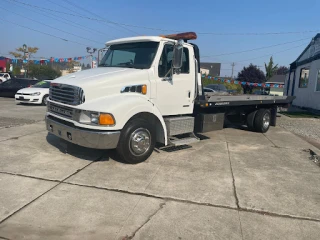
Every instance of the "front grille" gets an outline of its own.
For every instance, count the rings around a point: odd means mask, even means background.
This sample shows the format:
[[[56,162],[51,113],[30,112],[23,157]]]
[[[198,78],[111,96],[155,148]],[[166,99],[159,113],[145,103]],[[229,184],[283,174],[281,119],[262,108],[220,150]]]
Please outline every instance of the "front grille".
[[[49,112],[69,119],[73,119],[73,116],[74,112],[72,108],[67,107],[59,105],[49,102],[47,107]]]
[[[84,102],[84,93],[82,89],[78,87],[64,84],[58,84],[54,83],[50,85],[49,94],[49,99],[54,101],[59,102],[70,105],[78,105]]]

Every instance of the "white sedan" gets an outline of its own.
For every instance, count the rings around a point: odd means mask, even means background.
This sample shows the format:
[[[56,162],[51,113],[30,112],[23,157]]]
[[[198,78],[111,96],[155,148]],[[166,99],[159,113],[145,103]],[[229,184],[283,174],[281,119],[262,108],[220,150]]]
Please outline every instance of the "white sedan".
[[[47,102],[49,95],[50,80],[43,80],[45,81],[41,81],[34,85],[28,88],[24,88],[19,90],[15,95],[15,99],[17,103],[23,103],[38,104],[47,105]]]

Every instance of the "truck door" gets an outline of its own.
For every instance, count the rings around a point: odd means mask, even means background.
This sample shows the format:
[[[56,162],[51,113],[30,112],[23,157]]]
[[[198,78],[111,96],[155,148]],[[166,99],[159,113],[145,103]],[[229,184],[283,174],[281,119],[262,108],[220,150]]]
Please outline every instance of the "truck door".
[[[184,47],[183,52],[183,62],[182,67],[180,71],[175,73],[170,77],[171,66],[172,62],[173,51],[174,45],[171,43],[165,43],[163,47],[162,53],[158,63],[158,71],[156,79],[157,92],[156,97],[156,104],[163,116],[183,114],[189,114],[193,112],[193,103],[195,88],[195,73],[193,55],[193,49],[190,47]]]

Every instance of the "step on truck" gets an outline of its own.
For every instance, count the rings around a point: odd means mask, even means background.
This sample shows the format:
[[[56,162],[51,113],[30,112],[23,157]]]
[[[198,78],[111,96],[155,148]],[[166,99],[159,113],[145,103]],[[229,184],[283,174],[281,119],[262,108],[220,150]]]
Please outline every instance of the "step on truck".
[[[162,36],[147,36],[124,38],[107,42],[105,47],[99,50],[98,68],[85,70],[57,78],[51,83],[46,115],[46,127],[49,132],[69,142],[85,147],[97,149],[116,149],[120,156],[125,162],[135,164],[145,161],[152,153],[156,144],[163,147],[185,145],[199,141],[198,134],[222,129],[226,121],[246,125],[249,130],[263,133],[268,131],[269,126],[275,126],[278,106],[285,107],[292,102],[293,97],[282,96],[250,95],[219,95],[208,93],[204,93],[201,79],[200,66],[200,55],[198,46],[190,41],[196,39],[196,34],[192,32]]]

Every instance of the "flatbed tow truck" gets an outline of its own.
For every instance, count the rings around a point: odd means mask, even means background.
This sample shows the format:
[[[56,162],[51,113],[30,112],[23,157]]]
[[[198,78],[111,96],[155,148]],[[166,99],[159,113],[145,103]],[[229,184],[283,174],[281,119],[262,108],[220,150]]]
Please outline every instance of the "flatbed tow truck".
[[[49,132],[69,142],[85,147],[99,149],[115,149],[124,161],[134,164],[145,161],[152,153],[156,143],[160,144],[164,147],[190,144],[200,141],[196,134],[222,129],[226,121],[246,125],[249,130],[263,133],[268,131],[269,127],[276,125],[277,107],[286,107],[293,101],[294,97],[257,95],[216,95],[209,93],[204,93],[201,79],[200,66],[200,55],[198,45],[187,42],[198,38],[194,32],[161,36],[148,36],[117,39],[107,42],[105,48],[99,50],[98,68],[82,71],[55,79],[51,84],[46,116],[46,127]]]

